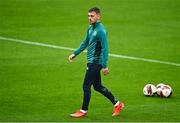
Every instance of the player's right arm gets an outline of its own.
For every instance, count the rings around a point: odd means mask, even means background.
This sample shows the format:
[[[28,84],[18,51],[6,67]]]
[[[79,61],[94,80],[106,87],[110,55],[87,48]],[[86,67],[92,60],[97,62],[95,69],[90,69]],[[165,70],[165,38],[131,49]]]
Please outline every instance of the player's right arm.
[[[69,57],[69,61],[72,62],[73,62],[74,58],[84,50],[88,45],[89,39],[88,34],[88,30],[84,40],[80,45],[80,47],[76,49],[73,53],[73,55],[72,53]]]

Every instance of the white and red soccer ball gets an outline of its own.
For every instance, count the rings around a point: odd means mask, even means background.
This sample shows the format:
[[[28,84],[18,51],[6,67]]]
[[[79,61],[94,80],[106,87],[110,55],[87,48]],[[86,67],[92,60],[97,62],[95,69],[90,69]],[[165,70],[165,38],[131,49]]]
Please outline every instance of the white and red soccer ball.
[[[172,88],[168,85],[161,83],[160,83],[156,86],[155,86],[152,84],[146,84],[143,89],[143,91],[144,95],[148,96],[152,96],[157,95],[161,97],[170,97],[172,94]]]
[[[143,89],[143,91],[144,95],[149,96],[153,96],[156,92],[156,87],[152,84],[146,84]]]
[[[172,95],[172,91],[173,91],[171,87],[171,86],[163,84],[164,83],[161,83],[156,86],[157,90],[157,95],[161,97],[170,97]]]

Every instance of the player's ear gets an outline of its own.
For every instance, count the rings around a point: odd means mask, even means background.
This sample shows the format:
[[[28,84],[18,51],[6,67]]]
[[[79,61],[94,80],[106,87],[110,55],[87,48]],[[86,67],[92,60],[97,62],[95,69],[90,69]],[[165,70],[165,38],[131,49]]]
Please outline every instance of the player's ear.
[[[97,14],[98,19],[100,19],[100,14]]]

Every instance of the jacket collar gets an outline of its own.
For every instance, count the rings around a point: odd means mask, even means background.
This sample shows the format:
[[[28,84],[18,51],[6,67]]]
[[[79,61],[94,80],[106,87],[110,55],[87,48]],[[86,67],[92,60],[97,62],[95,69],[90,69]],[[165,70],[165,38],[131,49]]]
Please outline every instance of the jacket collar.
[[[92,25],[94,29],[99,23],[101,23],[99,19],[95,24]]]

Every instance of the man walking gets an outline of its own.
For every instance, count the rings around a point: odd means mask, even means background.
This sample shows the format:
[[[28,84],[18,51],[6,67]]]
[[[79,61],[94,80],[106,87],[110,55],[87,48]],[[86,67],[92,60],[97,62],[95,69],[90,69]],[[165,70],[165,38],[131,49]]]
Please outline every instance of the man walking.
[[[124,104],[116,99],[112,93],[105,87],[102,85],[101,80],[101,75],[100,73],[102,69],[103,74],[106,75],[110,72],[107,66],[108,60],[108,50],[107,33],[103,25],[100,21],[100,9],[96,7],[93,8],[89,9],[88,14],[89,23],[90,23],[86,36],[84,40],[81,44],[79,48],[74,51],[74,53],[69,56],[69,61],[72,62],[78,54],[82,52],[86,47],[87,49],[87,61],[88,59],[86,74],[84,79],[83,88],[84,94],[82,108],[74,113],[69,115],[72,117],[76,117],[77,118],[82,117],[87,115],[88,107],[90,101],[91,95],[91,85],[93,85],[94,89],[99,92],[110,100],[114,106],[114,110],[112,116],[118,116],[120,111],[124,106]]]

